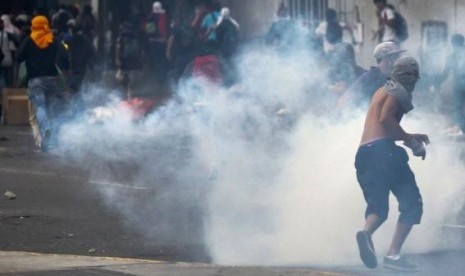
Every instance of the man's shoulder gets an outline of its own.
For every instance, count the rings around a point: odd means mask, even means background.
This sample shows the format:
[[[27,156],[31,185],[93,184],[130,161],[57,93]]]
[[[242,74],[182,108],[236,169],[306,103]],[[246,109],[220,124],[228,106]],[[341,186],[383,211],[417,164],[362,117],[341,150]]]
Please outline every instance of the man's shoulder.
[[[372,67],[368,70],[365,70],[356,80],[354,83],[360,84],[362,85],[369,84],[378,79],[381,73],[379,69],[376,67]]]
[[[390,106],[394,106],[395,108],[399,108],[400,106],[400,102],[398,98],[394,95],[393,94],[388,92],[384,86],[382,86],[374,93],[373,97],[373,101],[377,101],[382,104],[389,103]]]
[[[389,7],[385,7],[382,12],[382,14],[386,15],[388,18],[389,19],[393,19],[395,16],[395,12],[393,8]]]
[[[373,102],[377,101],[381,101],[384,102],[389,96],[389,95],[386,91],[384,87],[385,86],[382,86],[375,91],[373,95]]]

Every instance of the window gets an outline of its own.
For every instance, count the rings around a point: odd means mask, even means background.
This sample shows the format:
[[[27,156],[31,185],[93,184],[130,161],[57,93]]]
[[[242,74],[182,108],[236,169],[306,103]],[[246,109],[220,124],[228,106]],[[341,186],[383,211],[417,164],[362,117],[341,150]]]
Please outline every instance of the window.
[[[320,21],[324,19],[326,9],[328,8],[328,0],[286,0],[290,12],[290,16],[295,19],[301,20],[307,23],[311,23],[316,21]]]

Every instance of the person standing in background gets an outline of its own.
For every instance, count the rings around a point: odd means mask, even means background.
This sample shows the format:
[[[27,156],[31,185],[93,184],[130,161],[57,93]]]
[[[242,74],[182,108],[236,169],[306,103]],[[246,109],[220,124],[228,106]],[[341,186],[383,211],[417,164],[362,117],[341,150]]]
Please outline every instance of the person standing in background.
[[[61,40],[55,38],[50,29],[49,23],[47,18],[43,16],[37,16],[32,19],[31,26],[31,35],[25,39],[19,50],[17,58],[19,62],[25,61],[28,81],[28,95],[33,109],[30,120],[33,131],[36,144],[42,151],[46,151],[56,145],[60,105],[60,98],[57,86],[58,66],[66,64],[68,58],[66,50]]]
[[[96,64],[96,51],[90,39],[83,31],[80,25],[73,20],[69,23],[70,35],[68,42],[68,47],[70,68],[69,72],[68,85],[73,98],[77,98],[72,101],[77,102],[78,100],[83,81],[86,77],[88,70],[92,70],[94,65]]]
[[[11,23],[9,15],[5,14],[1,16],[0,23],[0,47],[4,57],[0,64],[0,69],[2,72],[2,81],[4,81],[4,87],[12,87],[14,79],[14,68],[15,66],[14,57],[17,47],[16,47],[20,33],[18,29]]]
[[[343,41],[343,32],[347,31],[350,36],[352,41],[351,41],[354,46],[355,44],[355,38],[351,28],[346,24],[342,22],[338,22],[337,13],[334,9],[328,9],[325,14],[326,20],[321,22],[318,26],[315,31],[315,35],[323,39],[323,45],[325,53],[327,53],[335,47],[335,45]]]
[[[235,53],[237,49],[239,41],[239,25],[236,20],[231,17],[229,8],[225,7],[221,9],[220,17],[217,23],[216,29],[219,49],[222,56],[227,62],[231,62],[231,58]]]
[[[379,42],[383,42],[390,41],[398,43],[400,42],[396,35],[395,24],[396,24],[395,19],[395,11],[387,4],[387,0],[373,0],[376,7],[376,15],[378,19],[379,27],[377,34]]]
[[[143,61],[145,57],[145,42],[142,35],[139,32],[130,22],[123,22],[120,27],[120,32],[117,38],[115,57],[115,63],[118,69],[116,76],[117,81],[123,85],[125,89],[125,98],[129,100],[133,97],[134,88],[140,83]]]
[[[365,108],[370,102],[373,95],[379,88],[383,86],[391,72],[394,63],[405,50],[401,50],[396,43],[389,41],[387,42],[383,42],[376,46],[373,53],[373,56],[376,60],[377,66],[372,67],[358,78],[355,81],[344,93],[339,100],[338,105],[339,108],[357,107],[361,107]]]
[[[206,6],[209,12],[204,18],[201,25],[202,34],[202,38],[205,43],[209,48],[213,49],[217,49],[218,45],[218,42],[216,30],[217,23],[220,17],[220,11],[221,7],[218,2],[211,2]]]
[[[169,35],[170,22],[168,15],[161,2],[155,1],[152,6],[152,13],[148,17],[145,26],[145,33],[148,39],[148,47],[147,51],[149,59],[149,66],[160,83],[164,83],[166,77],[168,62],[166,56],[166,48]]]
[[[78,16],[77,21],[77,22],[80,27],[83,34],[87,36],[90,41],[93,42],[96,30],[96,20],[93,14],[92,13],[92,8],[89,4],[85,4],[83,8],[82,13]]]
[[[441,77],[441,84],[451,75],[452,87],[452,120],[453,126],[445,132],[447,134],[452,136],[457,135],[463,135],[465,131],[465,112],[464,114],[465,101],[465,39],[463,35],[459,34],[452,35],[451,42],[452,50],[449,56],[448,56],[445,69]]]

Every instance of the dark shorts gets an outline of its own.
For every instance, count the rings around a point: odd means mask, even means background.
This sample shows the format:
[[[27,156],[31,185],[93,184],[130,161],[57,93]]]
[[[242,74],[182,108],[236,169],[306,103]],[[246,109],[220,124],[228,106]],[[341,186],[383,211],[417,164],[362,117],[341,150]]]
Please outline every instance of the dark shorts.
[[[416,183],[414,175],[408,164],[409,159],[407,153],[404,148],[397,146],[393,141],[386,139],[381,139],[360,146],[357,152],[355,164],[357,174],[357,178],[364,195],[367,205],[365,216],[372,214],[376,214],[383,220],[387,219],[389,208],[389,195],[390,191],[396,196],[399,206],[400,215],[398,221],[405,224],[420,224],[423,209],[422,198]]]

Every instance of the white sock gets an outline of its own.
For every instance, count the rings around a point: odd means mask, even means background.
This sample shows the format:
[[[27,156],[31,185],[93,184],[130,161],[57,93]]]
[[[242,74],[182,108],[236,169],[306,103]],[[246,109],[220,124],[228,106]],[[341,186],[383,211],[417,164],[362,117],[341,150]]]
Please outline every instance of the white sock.
[[[400,254],[396,254],[398,255],[391,255],[385,256],[388,258],[392,260],[399,260],[400,258]]]

